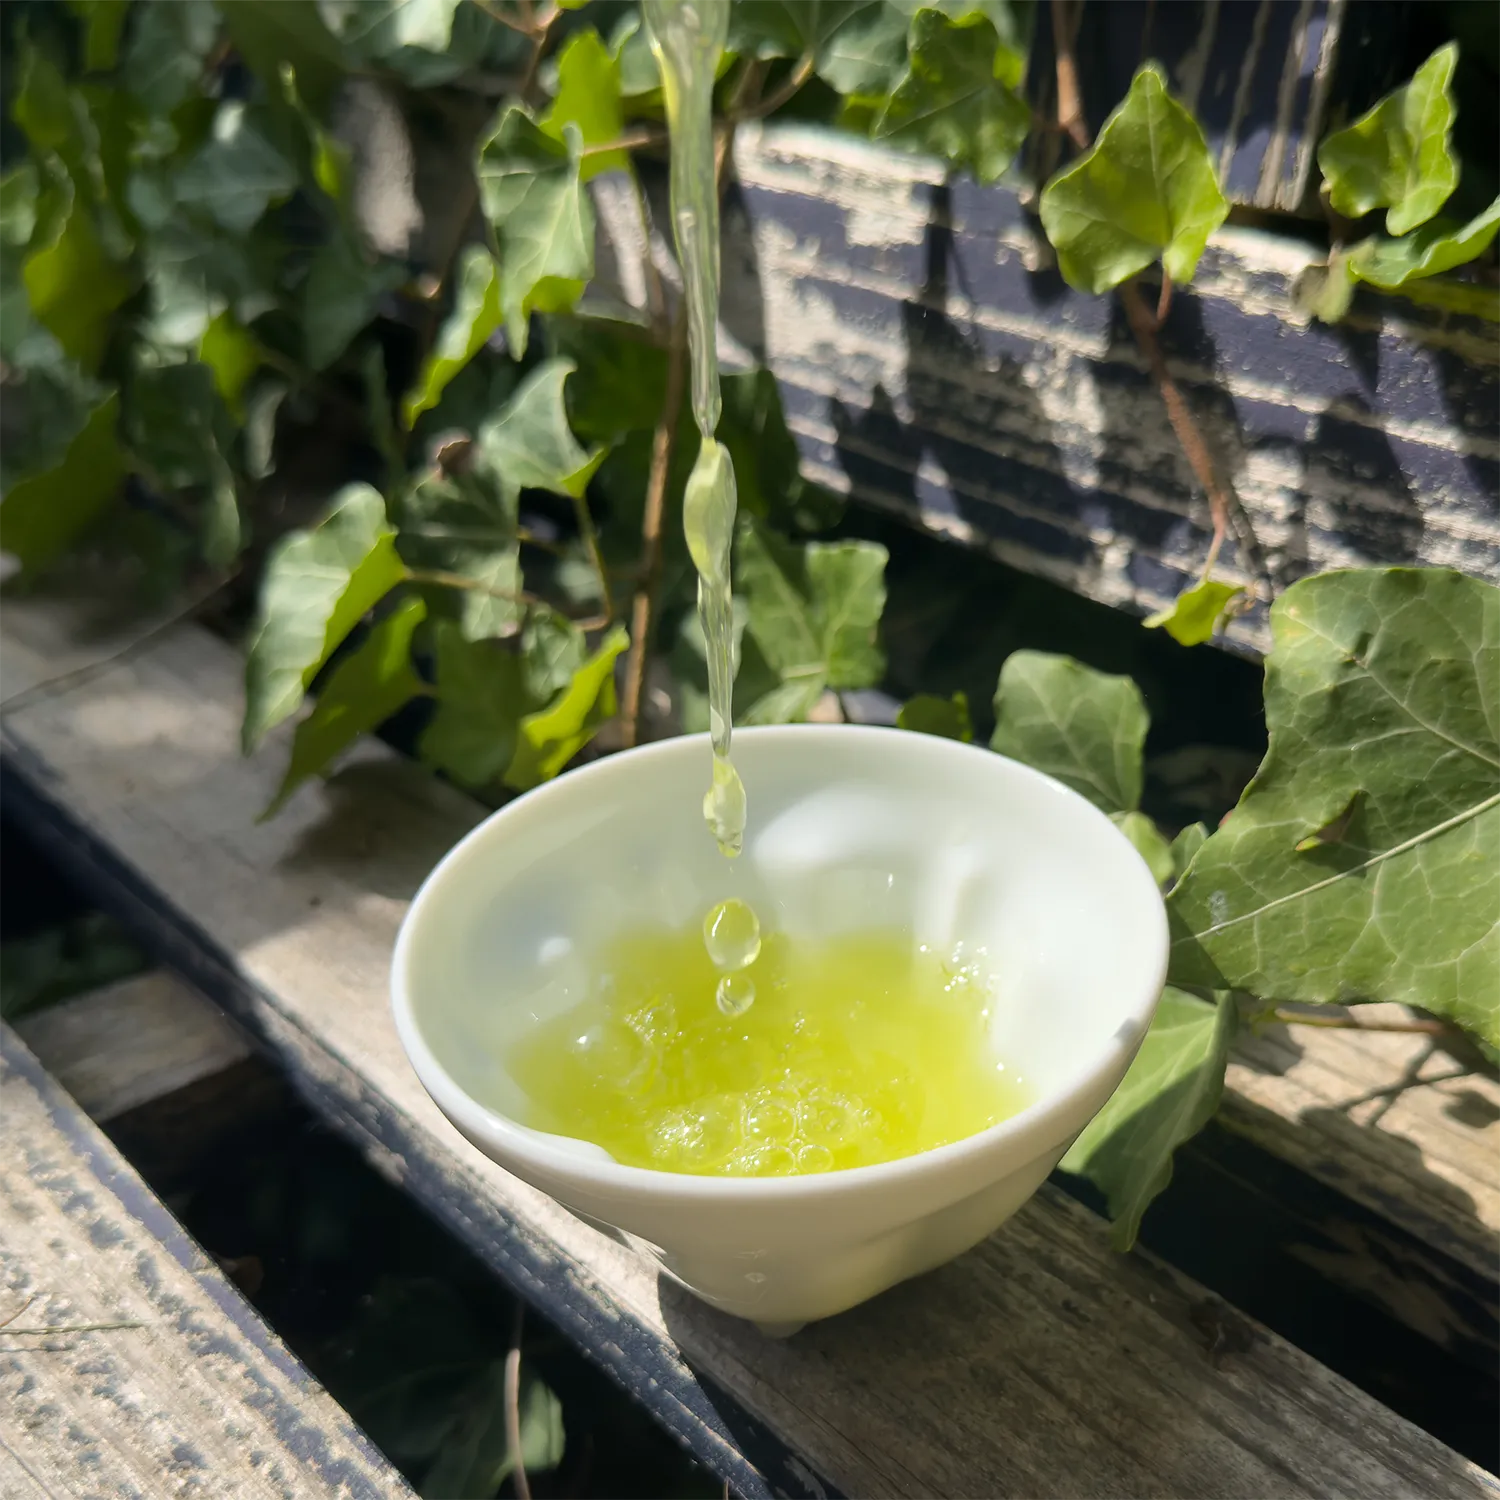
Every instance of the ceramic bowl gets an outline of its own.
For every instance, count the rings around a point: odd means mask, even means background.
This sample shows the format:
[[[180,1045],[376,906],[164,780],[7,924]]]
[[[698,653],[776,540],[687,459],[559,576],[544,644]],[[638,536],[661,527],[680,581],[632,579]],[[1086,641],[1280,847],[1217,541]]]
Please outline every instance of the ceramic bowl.
[[[710,774],[706,738],[682,737],[603,759],[522,796],[480,824],[442,860],[416,896],[397,939],[392,997],[398,1032],[420,1080],[452,1123],[489,1157],[590,1222],[629,1240],[705,1301],[778,1332],[838,1312],[958,1255],[993,1231],[1033,1193],[1118,1084],[1148,1029],[1164,980],[1168,942],[1164,904],[1144,861],[1104,815],[1059,782],[990,751],[919,733],[870,727],[792,726],[737,731],[733,751],[748,793],[749,823],[743,856],[728,862],[706,832],[699,805]],[[886,1164],[787,1178],[691,1176],[620,1165],[599,1147],[525,1127],[525,1079],[510,1077],[502,1060],[519,1033],[577,1003],[588,982],[587,953],[618,931],[648,925],[690,926],[729,894],[749,900],[766,929],[810,936],[897,926],[928,945],[985,947],[998,990],[990,1024],[994,1051],[1029,1082],[1033,1102],[1020,1113],[967,1139]]]

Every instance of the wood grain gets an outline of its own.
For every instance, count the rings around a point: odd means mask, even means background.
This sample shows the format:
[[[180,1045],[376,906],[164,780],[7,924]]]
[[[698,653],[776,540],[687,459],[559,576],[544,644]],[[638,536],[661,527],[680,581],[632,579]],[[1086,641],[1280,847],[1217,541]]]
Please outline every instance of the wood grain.
[[[250,1054],[249,1043],[219,1011],[173,975],[157,971],[131,978],[19,1018],[14,1028],[42,1064],[92,1119],[102,1122],[224,1070]]]
[[[1406,1496],[1494,1493],[1483,1472],[1147,1256],[1113,1257],[1099,1221],[1047,1188],[1001,1233],[953,1265],[780,1344],[700,1305],[631,1254],[481,1157],[442,1120],[406,1064],[389,1019],[385,975],[395,928],[420,877],[479,813],[473,804],[375,744],[362,747],[326,786],[308,786],[274,822],[253,821],[276,787],[286,734],[250,763],[237,758],[239,660],[227,645],[186,627],[77,690],[36,704],[5,722],[6,753],[29,807],[28,825],[76,868],[94,871],[99,889],[278,1052],[312,1102],[629,1388],[741,1493],[896,1495]]]
[[[8,1496],[202,1497],[206,1500],[395,1500],[412,1492],[333,1401],[297,1362],[11,1031],[0,1028],[0,1106],[6,1147],[0,1161],[0,1316],[13,1319],[0,1333],[0,1489]],[[69,1333],[77,1325],[111,1325]]]

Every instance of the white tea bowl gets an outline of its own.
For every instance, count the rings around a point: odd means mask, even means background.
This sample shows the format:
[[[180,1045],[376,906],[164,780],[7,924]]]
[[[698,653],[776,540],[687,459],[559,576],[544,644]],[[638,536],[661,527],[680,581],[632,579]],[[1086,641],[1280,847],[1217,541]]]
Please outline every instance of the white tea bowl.
[[[1056,780],[992,752],[934,736],[872,727],[796,726],[741,730],[732,745],[748,794],[749,822],[743,855],[725,860],[704,826],[700,803],[711,769],[706,737],[682,737],[605,758],[525,794],[481,823],[444,858],[419,890],[397,938],[392,981],[396,1027],[418,1077],[454,1126],[495,1161],[596,1226],[628,1239],[700,1298],[777,1332],[836,1313],[960,1254],[996,1229],[1032,1194],[1118,1085],[1147,1031],[1164,981],[1168,942],[1164,904],[1146,864],[1105,815]],[[809,939],[893,927],[942,952],[983,950],[995,985],[987,1037],[996,1057],[1026,1080],[1031,1103],[1017,1114],[964,1140],[878,1165],[782,1178],[691,1175],[620,1165],[599,1146],[528,1128],[525,1078],[509,1074],[505,1060],[525,1032],[574,1006],[589,992],[591,955],[615,934],[647,927],[692,928],[715,902],[734,894],[751,903],[766,930]]]

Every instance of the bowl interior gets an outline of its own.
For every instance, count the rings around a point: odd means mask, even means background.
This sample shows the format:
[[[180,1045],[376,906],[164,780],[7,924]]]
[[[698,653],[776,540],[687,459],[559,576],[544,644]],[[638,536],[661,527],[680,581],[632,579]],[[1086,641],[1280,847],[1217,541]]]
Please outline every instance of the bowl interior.
[[[765,929],[812,937],[894,926],[941,951],[987,949],[984,965],[997,982],[989,1042],[1037,1101],[1068,1087],[1145,1030],[1164,976],[1167,926],[1159,893],[1139,856],[1103,815],[1066,787],[991,752],[924,735],[872,728],[798,726],[741,731],[733,743],[750,804],[745,852],[736,862],[722,858],[704,827],[700,807],[710,756],[704,737],[678,739],[600,761],[520,798],[481,825],[447,857],[425,884],[407,919],[397,956],[396,993],[437,1064],[476,1102],[511,1120],[525,1117],[524,1082],[507,1074],[504,1056],[524,1030],[577,1004],[588,990],[593,951],[621,930],[695,925],[713,902],[734,894],[752,903]]]

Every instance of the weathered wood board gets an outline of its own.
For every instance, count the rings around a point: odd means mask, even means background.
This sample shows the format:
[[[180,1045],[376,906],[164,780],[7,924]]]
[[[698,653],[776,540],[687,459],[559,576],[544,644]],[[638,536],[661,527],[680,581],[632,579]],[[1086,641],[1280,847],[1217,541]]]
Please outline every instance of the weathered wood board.
[[[130,978],[19,1018],[13,1029],[90,1118],[102,1122],[217,1073],[250,1055],[249,1043],[224,1016],[173,975],[157,971]]]
[[[11,1320],[0,1331],[0,1492],[9,1497],[203,1497],[208,1500],[396,1500],[412,1491],[261,1320],[11,1030],[0,1027],[0,1319]]]
[[[313,1103],[617,1378],[740,1492],[956,1495],[1347,1496],[1495,1493],[1491,1478],[1266,1331],[1240,1321],[1233,1351],[1212,1358],[1200,1328],[1213,1299],[1148,1256],[1113,1257],[1098,1220],[1048,1187],[1001,1233],[951,1266],[781,1343],[701,1306],[628,1252],[485,1160],[444,1123],[407,1066],[388,1015],[385,972],[396,927],[417,882],[478,813],[473,804],[376,745],[365,746],[327,787],[309,787],[273,822],[254,823],[278,780],[285,734],[251,763],[237,757],[239,658],[207,633],[186,626],[77,690],[38,701],[4,723],[11,792],[31,828],[214,998],[230,1006],[284,1061]]]
[[[1139,614],[1161,607],[1198,574],[1208,550],[1209,516],[1115,299],[1074,293],[1061,280],[1037,223],[1013,191],[948,177],[942,165],[827,130],[782,125],[741,129],[734,148],[738,184],[725,217],[723,347],[726,358],[767,363],[775,373],[808,477],[1094,598]],[[1424,563],[1500,578],[1500,346],[1493,323],[1393,297],[1361,294],[1340,326],[1309,323],[1293,309],[1293,285],[1316,255],[1298,241],[1228,228],[1215,235],[1191,287],[1177,289],[1161,340],[1170,364],[1250,522],[1261,558],[1242,545],[1226,550],[1222,576],[1254,584],[1264,571],[1278,588],[1311,571],[1360,564]],[[1233,624],[1226,639],[1242,650],[1266,648],[1265,583],[1260,604]]]

